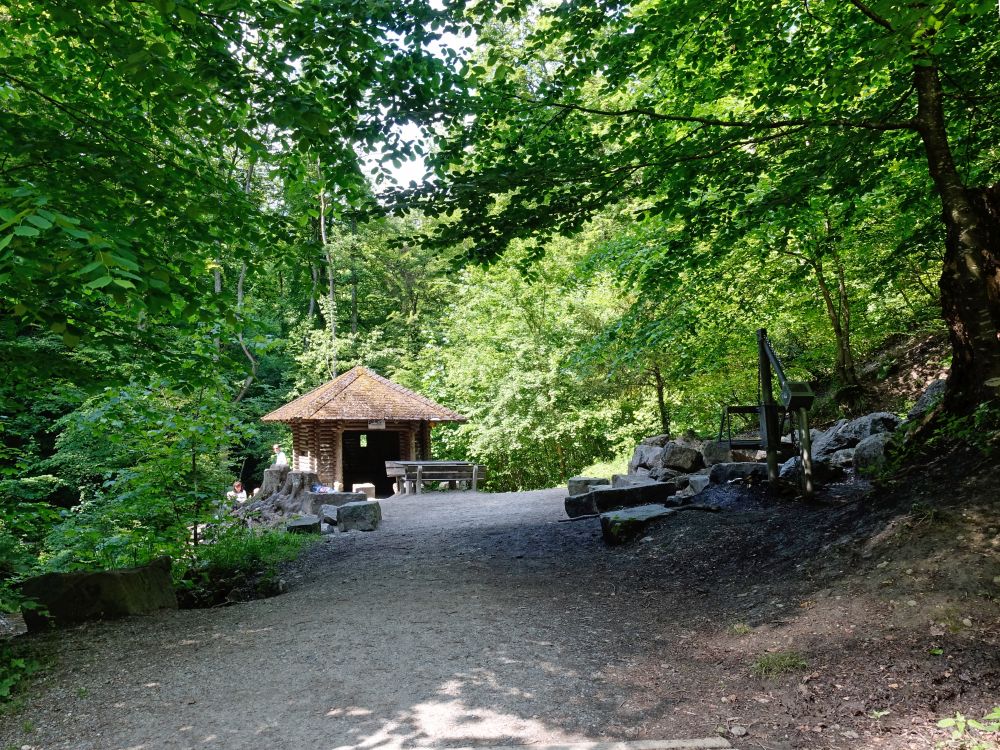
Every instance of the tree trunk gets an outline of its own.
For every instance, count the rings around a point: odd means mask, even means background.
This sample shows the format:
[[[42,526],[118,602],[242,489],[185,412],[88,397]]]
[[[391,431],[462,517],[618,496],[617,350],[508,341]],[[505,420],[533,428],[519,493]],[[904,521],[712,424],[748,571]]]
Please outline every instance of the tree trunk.
[[[916,65],[914,69],[914,83],[918,98],[917,128],[922,138],[929,165],[929,171],[942,204],[946,243],[942,275],[939,283],[943,316],[948,325],[953,352],[951,371],[948,377],[945,404],[952,411],[966,411],[981,402],[1000,398],[1000,185],[984,188],[969,188],[965,186],[955,166],[946,131],[942,90],[938,70],[930,65]]]
[[[332,253],[327,240],[325,219],[326,213],[325,187],[322,183],[321,164],[317,156],[317,178],[320,183],[319,196],[319,222],[320,240],[325,254],[327,265],[328,289],[328,297],[330,310],[328,324],[330,335],[330,347],[327,364],[329,377],[333,378],[337,377],[338,365],[336,351],[337,338],[336,333],[336,315],[335,274]]]
[[[670,417],[665,400],[665,385],[660,368],[655,364],[651,371],[653,376],[661,425],[663,434],[670,435]]]
[[[251,371],[247,376],[240,390],[235,399],[235,402],[239,402],[244,398],[257,376],[258,366],[258,362],[247,346],[243,335],[242,328],[237,330],[237,340],[243,352],[249,361],[251,366]],[[237,285],[237,313],[241,315],[244,299],[244,286],[247,267],[245,260],[242,264]],[[241,326],[242,326],[242,319],[239,320]]]
[[[851,349],[849,327],[844,325],[844,313],[849,310],[847,303],[846,287],[843,282],[843,268],[838,266],[838,274],[840,281],[838,292],[839,305],[834,302],[833,296],[826,278],[821,259],[817,256],[808,260],[813,269],[835,337],[836,350],[835,375],[839,383],[845,387],[854,388],[859,385]]]
[[[309,306],[307,316],[310,321],[312,320],[315,314],[316,298],[316,292],[318,287],[319,277],[319,267],[315,264],[310,264],[312,284],[310,293]]]

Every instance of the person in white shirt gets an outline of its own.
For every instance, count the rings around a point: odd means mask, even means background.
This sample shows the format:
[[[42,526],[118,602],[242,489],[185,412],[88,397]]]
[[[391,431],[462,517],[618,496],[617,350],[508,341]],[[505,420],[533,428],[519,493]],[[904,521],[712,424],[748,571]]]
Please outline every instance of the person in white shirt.
[[[230,500],[234,502],[238,506],[246,502],[248,496],[246,491],[240,481],[236,481],[233,485],[233,489],[229,492],[227,494]]]
[[[282,450],[280,444],[273,444],[273,451],[275,455],[274,465],[287,465],[288,461],[286,455]]]

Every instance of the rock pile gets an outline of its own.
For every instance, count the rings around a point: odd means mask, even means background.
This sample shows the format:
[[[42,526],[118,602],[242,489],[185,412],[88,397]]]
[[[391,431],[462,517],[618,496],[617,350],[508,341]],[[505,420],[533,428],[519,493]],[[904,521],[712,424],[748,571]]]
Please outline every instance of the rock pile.
[[[763,451],[750,454],[731,450],[726,442],[699,441],[691,435],[672,441],[666,434],[643,439],[636,447],[628,466],[628,474],[612,476],[609,487],[607,480],[587,477],[575,477],[570,480],[564,506],[568,518],[599,517],[606,542],[617,545],[635,537],[645,524],[685,507],[712,507],[690,505],[694,498],[711,486],[732,483],[756,483],[768,480]],[[898,416],[885,412],[878,412],[851,420],[843,419],[826,430],[813,430],[811,434],[814,476],[820,483],[837,479],[852,467],[860,474],[872,475],[884,465],[893,444],[893,435],[903,422]],[[780,478],[790,482],[798,482],[802,461],[794,456],[781,465]],[[924,412],[934,401],[922,398]],[[784,445],[786,456],[792,446]]]

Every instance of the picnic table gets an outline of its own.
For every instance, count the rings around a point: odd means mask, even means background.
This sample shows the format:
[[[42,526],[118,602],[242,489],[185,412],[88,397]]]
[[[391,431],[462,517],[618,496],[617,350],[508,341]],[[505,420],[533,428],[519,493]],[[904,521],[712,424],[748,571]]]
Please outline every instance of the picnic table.
[[[453,489],[460,482],[469,484],[472,491],[477,491],[478,480],[485,476],[486,467],[475,463],[460,461],[385,461],[387,477],[396,478],[399,494],[421,494],[423,482],[448,482]]]

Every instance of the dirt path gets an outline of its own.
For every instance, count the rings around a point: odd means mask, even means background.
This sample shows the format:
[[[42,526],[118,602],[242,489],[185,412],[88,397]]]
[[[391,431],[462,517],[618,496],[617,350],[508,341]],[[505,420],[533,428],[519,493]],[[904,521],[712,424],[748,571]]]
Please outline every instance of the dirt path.
[[[897,630],[895,648],[909,654],[906,668],[861,623],[893,615],[864,597],[844,599],[802,573],[794,536],[803,523],[850,523],[850,511],[749,509],[719,514],[685,514],[626,551],[605,549],[594,522],[561,523],[563,490],[514,494],[431,494],[383,501],[384,522],[379,532],[335,534],[318,545],[289,574],[290,592],[280,597],[213,610],[185,611],[83,627],[46,637],[58,663],[36,683],[20,714],[0,717],[0,747],[94,750],[181,748],[344,749],[551,743],[580,739],[671,739],[727,733],[735,746],[774,748],[810,747],[859,747],[859,738],[877,738],[878,747],[907,747],[908,737],[927,737],[892,725],[895,695],[912,678],[914,660],[928,659],[925,641],[910,646]],[[747,671],[754,656],[792,645],[808,657],[808,670],[762,682]],[[996,661],[978,659],[962,667],[989,692],[997,681]],[[839,663],[845,648],[857,654],[857,665]],[[961,634],[935,640],[948,650]],[[890,675],[877,666],[894,659]],[[871,710],[890,711],[872,720]]]

